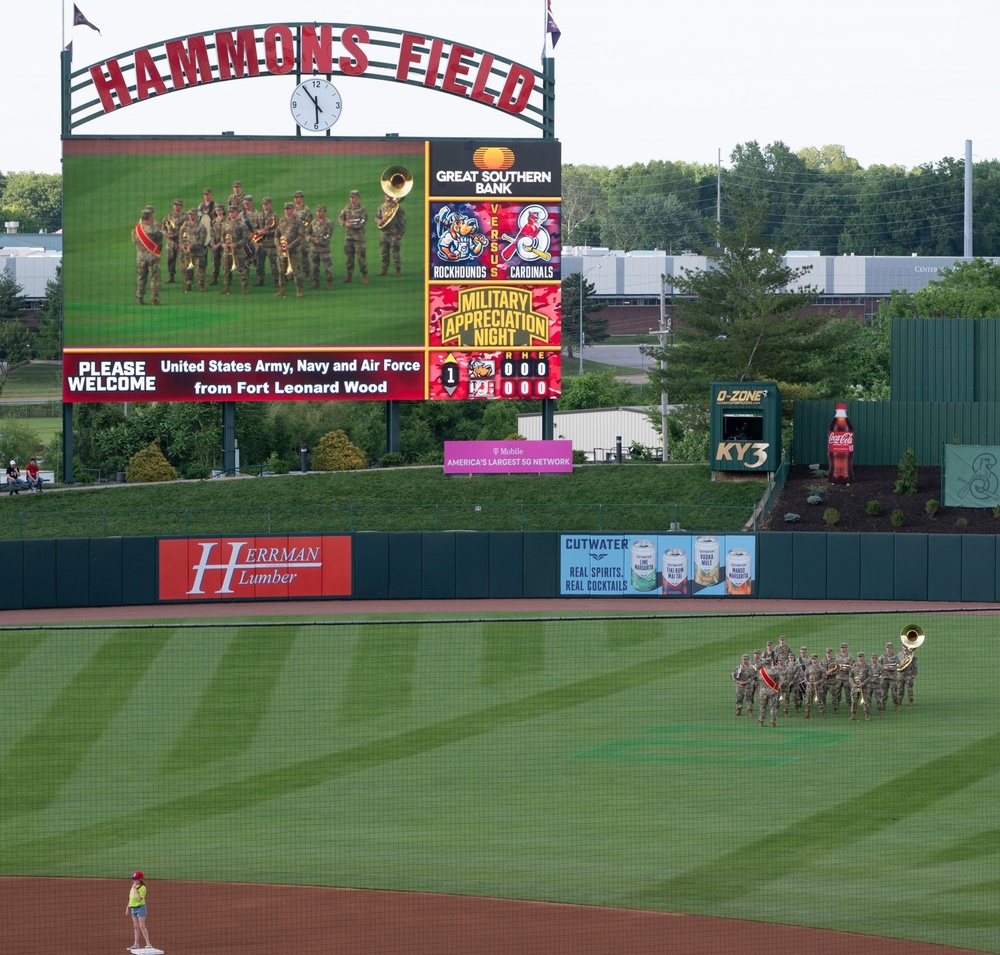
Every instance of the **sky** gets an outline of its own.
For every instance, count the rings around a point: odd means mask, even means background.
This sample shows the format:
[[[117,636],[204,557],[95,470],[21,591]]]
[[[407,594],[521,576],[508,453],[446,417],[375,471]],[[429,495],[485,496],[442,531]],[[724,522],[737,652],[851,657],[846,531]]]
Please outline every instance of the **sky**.
[[[995,41],[1000,15],[996,0],[907,0],[840,0],[831,4],[807,4],[797,0],[715,0],[711,4],[594,0],[552,0],[552,12],[562,34],[555,51],[556,129],[564,163],[613,166],[661,160],[725,165],[734,146],[754,139],[763,146],[780,140],[792,150],[838,143],[864,167],[876,164],[911,166],[963,155],[970,139],[975,162],[1000,157],[1000,127],[995,118]],[[380,0],[363,4],[328,0],[241,0],[233,4],[188,0],[146,5],[129,0],[78,0],[82,13],[102,31],[72,25],[73,0],[1,1],[5,48],[0,64],[0,171],[60,172],[60,49],[72,39],[74,69],[171,38],[244,25],[290,22],[349,22],[441,36],[539,69],[543,42],[544,0],[452,4],[439,0]],[[76,130],[91,135],[190,134],[292,134],[288,107],[294,76],[270,76],[177,92],[107,115]],[[334,133],[345,136],[537,137],[540,132],[495,111],[439,92],[335,75],[345,106]]]

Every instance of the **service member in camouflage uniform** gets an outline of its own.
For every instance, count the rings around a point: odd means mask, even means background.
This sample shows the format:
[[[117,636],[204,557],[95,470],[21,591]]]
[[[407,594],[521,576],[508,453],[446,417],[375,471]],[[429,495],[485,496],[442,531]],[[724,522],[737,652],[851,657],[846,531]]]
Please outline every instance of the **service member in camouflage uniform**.
[[[763,665],[763,661],[762,652],[758,649],[754,649],[751,664],[757,674]],[[748,715],[752,715],[755,700],[757,683],[760,679],[754,680],[754,686],[749,699],[749,710]]]
[[[172,205],[172,211],[165,216],[161,223],[161,229],[164,234],[168,278],[165,284],[173,284],[175,280],[178,252],[178,238],[180,227],[187,217],[183,211],[183,203],[181,199],[174,199]]]
[[[791,658],[792,654],[792,648],[787,644],[785,635],[779,635],[778,643],[775,649],[776,656],[779,662],[784,662]]]
[[[845,703],[849,703],[851,694],[850,683],[850,668],[855,663],[855,659],[848,651],[847,643],[841,643],[840,653],[833,658],[837,666],[836,680],[830,686],[833,713],[838,713],[842,692],[844,697]]]
[[[212,278],[210,284],[217,285],[222,267],[223,251],[223,238],[227,221],[226,211],[222,207],[217,205],[213,211],[213,218],[211,225]],[[207,271],[207,253],[206,255],[206,273]],[[227,262],[227,268],[231,264]]]
[[[748,715],[752,715],[752,701],[754,688],[757,680],[757,672],[751,664],[749,654],[744,654],[740,663],[732,672],[732,679],[736,685],[736,717],[741,716],[744,702],[748,705]]]
[[[209,265],[207,258],[212,246],[212,234],[216,204],[213,197],[213,190],[207,186],[203,191],[202,201],[197,208],[198,217],[204,231],[204,253],[203,271],[208,275]]]
[[[159,295],[160,291],[160,262],[163,238],[163,234],[155,221],[153,207],[147,207],[142,211],[140,219],[132,231],[132,239],[136,249],[136,300],[139,305],[146,305],[144,297],[148,285],[151,292],[153,305],[160,305]]]
[[[238,208],[242,208],[242,204],[245,197],[242,186],[242,182],[238,180],[232,183],[233,190],[226,203],[227,209],[234,205]]]
[[[338,220],[345,230],[345,276],[341,283],[351,283],[356,260],[362,279],[362,284],[368,284],[368,274],[366,254],[366,241],[365,224],[367,220],[367,211],[360,201],[360,194],[358,190],[351,190],[348,205],[343,208],[339,214]]]
[[[817,654],[812,654],[810,662],[805,672],[806,678],[806,702],[805,719],[810,719],[812,706],[816,705],[821,719],[825,719],[826,713],[826,707],[825,703],[827,692],[826,669],[820,662]]]
[[[896,710],[900,710],[903,693],[903,685],[901,676],[898,672],[899,657],[895,654],[892,642],[886,644],[886,649],[881,661],[882,665],[881,687],[882,705],[883,711],[887,704],[890,694]]]
[[[253,266],[256,276],[256,286],[263,286],[263,271],[262,258],[258,253],[258,248],[253,239],[260,225],[262,213],[254,209],[252,195],[244,194],[240,219],[246,231],[246,238],[244,244],[245,255],[248,271]]]
[[[312,210],[305,204],[303,191],[299,190],[293,194],[293,207],[294,215],[300,222],[303,241],[300,251],[301,262],[296,265],[296,269],[301,275],[303,283],[311,278],[311,242],[309,242],[310,228],[313,218]],[[319,278],[318,274],[314,277]]]
[[[205,292],[205,281],[204,262],[205,242],[204,231],[195,208],[188,210],[185,221],[181,224],[178,235],[179,262],[183,278],[183,292],[191,291],[193,280],[197,280],[199,292]]]
[[[761,673],[757,686],[758,694],[758,724],[763,727],[767,710],[770,709],[770,724],[772,728],[778,725],[776,720],[780,689],[773,689]],[[765,665],[764,670],[774,680],[775,673],[771,666]]]
[[[300,251],[304,241],[301,223],[294,213],[294,204],[288,201],[284,208],[284,217],[278,220],[275,229],[276,243],[279,251],[278,258],[279,290],[275,293],[276,297],[285,297],[285,287],[289,280],[294,281],[297,297],[303,297],[303,278],[299,268],[301,258]]]
[[[269,195],[262,199],[262,210],[260,214],[260,227],[256,230],[257,242],[257,286],[262,286],[264,282],[264,268],[269,266],[272,276],[274,286],[278,288],[281,284],[279,275],[278,258],[275,240],[275,230],[279,217],[272,207],[272,199]]]
[[[908,701],[908,705],[914,705],[914,682],[917,675],[917,660],[916,653],[908,647],[903,647],[900,659],[900,668],[905,663],[905,668],[897,670],[903,685],[903,691],[901,691],[901,699],[904,691]]]
[[[777,662],[777,658],[773,641],[767,641],[764,652],[762,656],[762,660],[763,664],[773,666]]]
[[[809,666],[811,661],[806,646],[801,646],[799,656],[795,661],[800,670],[800,676],[794,689],[794,701],[796,712],[800,709],[805,698],[805,673]]]
[[[857,659],[850,668],[850,720],[857,720],[857,706],[860,701],[863,707],[866,721],[870,721],[871,715],[870,687],[871,673],[863,651],[858,651]]]
[[[233,272],[238,274],[243,295],[248,294],[248,275],[245,245],[248,238],[248,233],[242,221],[240,209],[236,206],[229,208],[228,217],[223,221],[222,236],[222,244],[223,260],[222,264],[223,286],[219,293],[229,295]]]
[[[390,195],[386,195],[384,203],[380,205],[376,213],[376,224],[379,229],[379,242],[381,261],[381,276],[387,276],[391,257],[393,262],[396,276],[401,276],[401,240],[406,230],[405,212],[399,201]]]
[[[873,651],[868,658],[870,674],[871,699],[877,710],[881,713],[881,680],[882,672],[881,661],[877,651]]]
[[[316,211],[316,218],[311,221],[306,231],[310,245],[309,249],[311,262],[311,270],[312,278],[311,289],[319,289],[321,271],[325,270],[327,290],[333,290],[333,272],[330,245],[334,227],[333,221],[327,218],[327,205],[318,205]]]

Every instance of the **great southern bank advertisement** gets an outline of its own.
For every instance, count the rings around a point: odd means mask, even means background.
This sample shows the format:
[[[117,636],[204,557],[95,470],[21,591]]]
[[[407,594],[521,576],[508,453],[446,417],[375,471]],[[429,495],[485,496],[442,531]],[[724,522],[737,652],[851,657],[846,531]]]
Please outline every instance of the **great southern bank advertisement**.
[[[756,538],[752,535],[657,535],[653,534],[623,535],[580,534],[560,536],[560,592],[564,595],[712,596],[752,596],[756,589]]]

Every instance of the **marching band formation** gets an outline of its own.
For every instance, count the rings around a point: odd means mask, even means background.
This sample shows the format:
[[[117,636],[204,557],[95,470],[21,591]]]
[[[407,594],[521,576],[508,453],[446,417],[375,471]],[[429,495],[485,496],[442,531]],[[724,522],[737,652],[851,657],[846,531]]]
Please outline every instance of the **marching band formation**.
[[[918,626],[904,627],[900,635],[901,651],[896,653],[892,642],[886,643],[884,652],[875,651],[868,658],[862,650],[852,657],[846,643],[841,644],[839,655],[829,646],[823,658],[802,645],[796,658],[784,635],[779,636],[777,645],[768,640],[765,651],[754,650],[752,656],[745,653],[731,675],[736,687],[736,717],[742,716],[744,708],[752,718],[755,702],[758,709],[758,723],[762,727],[769,712],[771,727],[777,727],[777,710],[788,716],[805,708],[804,719],[811,719],[814,706],[820,718],[825,720],[828,700],[835,715],[843,700],[852,720],[856,720],[860,709],[870,721],[873,699],[878,714],[883,715],[890,698],[896,711],[900,710],[905,697],[910,705],[914,705],[914,684],[917,673],[916,649],[924,642],[925,634]]]
[[[297,298],[302,296],[305,282],[311,281],[309,288],[318,290],[325,273],[326,290],[333,289],[333,271],[330,245],[336,223],[327,217],[327,206],[318,204],[314,215],[300,189],[283,207],[283,213],[273,207],[272,197],[262,197],[260,210],[255,209],[254,197],[243,192],[242,181],[236,180],[226,203],[215,202],[213,189],[206,187],[201,204],[185,211],[182,199],[173,200],[173,210],[157,222],[152,205],[144,208],[131,236],[136,248],[136,301],[143,306],[148,287],[154,305],[160,305],[161,261],[167,274],[165,284],[174,284],[179,271],[184,292],[206,291],[206,284],[221,285],[220,294],[229,294],[234,276],[238,278],[244,296],[249,293],[249,269],[254,268],[257,288],[264,285],[266,272],[270,271],[276,297],[284,297],[286,285],[294,285]],[[391,261],[397,277],[401,274],[400,241],[405,231],[405,215],[400,203],[412,187],[412,174],[403,167],[389,167],[381,179],[384,201],[376,212],[381,262],[380,275],[387,275]],[[348,201],[336,219],[344,231],[344,283],[349,283],[357,265],[363,284],[368,284],[367,248],[365,226],[369,215],[357,190],[350,190]]]

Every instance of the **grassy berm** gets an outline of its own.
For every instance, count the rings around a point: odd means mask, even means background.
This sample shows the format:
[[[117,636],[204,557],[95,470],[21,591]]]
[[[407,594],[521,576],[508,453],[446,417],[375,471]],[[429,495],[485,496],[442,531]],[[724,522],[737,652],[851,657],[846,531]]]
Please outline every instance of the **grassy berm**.
[[[707,465],[625,464],[581,465],[568,475],[445,476],[439,467],[211,479],[154,485],[108,485],[50,490],[0,499],[0,539],[199,534],[467,530],[554,530],[594,532],[730,531],[744,529],[763,490],[762,483],[712,482]]]

